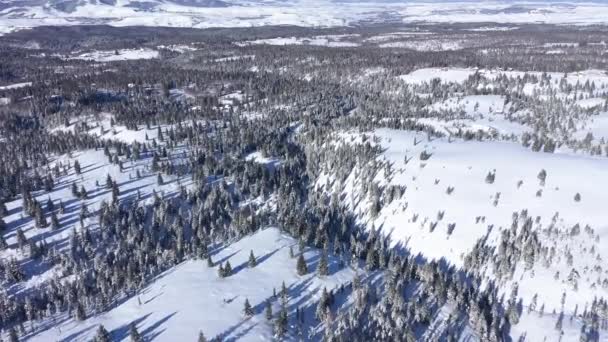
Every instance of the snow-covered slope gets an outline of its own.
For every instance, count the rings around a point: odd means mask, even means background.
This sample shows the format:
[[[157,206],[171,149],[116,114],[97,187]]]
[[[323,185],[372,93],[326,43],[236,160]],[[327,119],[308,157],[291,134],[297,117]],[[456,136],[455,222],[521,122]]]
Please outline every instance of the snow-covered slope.
[[[298,251],[297,241],[285,236],[276,228],[268,228],[217,251],[213,256],[215,267],[209,267],[206,261],[200,260],[187,261],[162,274],[149,286],[113,310],[80,322],[71,320],[51,327],[44,332],[35,336],[32,341],[66,340],[75,341],[90,341],[94,336],[98,325],[102,324],[111,332],[113,341],[129,340],[128,330],[131,323],[135,324],[145,340],[166,341],[195,341],[201,330],[209,339],[217,337],[223,340],[258,341],[269,341],[273,339],[273,321],[268,321],[265,316],[266,303],[271,301],[275,315],[280,309],[280,298],[273,296],[273,288],[279,295],[284,281],[288,291],[288,304],[290,315],[295,315],[296,308],[302,308],[307,322],[313,322],[315,306],[324,288],[335,291],[340,285],[350,283],[356,273],[350,268],[336,269],[335,260],[330,259],[330,275],[322,278],[316,276],[314,272],[319,259],[319,250],[309,250],[304,253],[310,271],[309,275],[299,276],[296,271],[296,258],[289,258],[289,246]],[[218,275],[218,264],[228,262],[233,266],[233,275],[222,279]],[[245,299],[249,300],[254,310],[254,316],[248,319],[243,312]],[[257,258],[257,266],[251,268],[247,266],[251,250]],[[314,337],[314,326],[306,328],[307,335],[310,328]]]
[[[412,253],[435,259],[445,258],[451,263],[461,266],[467,263],[466,257],[481,239],[486,246],[497,247],[505,240],[503,232],[512,228],[514,214],[519,213],[519,236],[523,235],[521,224],[523,216],[531,218],[531,226],[542,246],[553,250],[551,257],[537,251],[528,265],[524,260],[515,263],[513,276],[501,274],[502,270],[493,268],[495,261],[483,260],[479,270],[498,280],[507,296],[514,283],[519,285],[519,294],[527,307],[537,295],[537,309],[543,304],[547,313],[560,308],[560,301],[564,293],[568,294],[562,309],[568,314],[591,305],[591,299],[608,295],[608,279],[602,268],[603,253],[607,247],[602,238],[608,233],[608,226],[602,205],[608,200],[601,186],[608,163],[604,158],[587,157],[557,152],[553,154],[532,152],[514,143],[497,142],[453,141],[446,138],[427,140],[426,134],[404,131],[381,129],[367,135],[366,141],[376,143],[383,148],[378,158],[377,174],[367,179],[365,167],[357,168],[343,181],[330,174],[323,174],[317,182],[318,189],[339,193],[344,201],[370,229],[374,227],[391,237],[394,245],[405,245]],[[379,198],[381,209],[375,215],[373,190],[365,191],[372,181],[381,188],[400,187],[405,190],[401,196],[385,190]],[[354,146],[364,143],[362,134],[336,134],[335,146]],[[540,180],[543,169],[547,178]],[[552,283],[551,289],[542,284]],[[420,159],[425,152],[429,158]]]
[[[595,2],[550,4],[545,2],[460,2],[436,2],[374,1],[295,0],[285,1],[238,0],[164,0],[138,1],[132,0],[68,1],[8,0],[0,3],[0,33],[42,25],[108,24],[116,26],[133,26],[138,25],[180,27],[241,27],[273,25],[328,26],[342,26],[364,21],[383,22],[470,22],[533,23],[540,22],[562,24],[607,24],[608,5],[599,0]]]

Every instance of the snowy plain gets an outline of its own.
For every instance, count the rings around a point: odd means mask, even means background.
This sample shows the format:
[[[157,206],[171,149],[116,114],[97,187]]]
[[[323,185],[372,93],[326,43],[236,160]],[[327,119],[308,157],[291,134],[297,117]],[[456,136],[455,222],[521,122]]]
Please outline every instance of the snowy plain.
[[[505,23],[538,23],[587,25],[608,23],[608,6],[600,1],[582,3],[578,2],[555,4],[540,1],[519,3],[494,1],[488,2],[417,2],[411,3],[386,1],[374,2],[342,2],[330,0],[255,1],[251,0],[225,0],[226,7],[204,7],[179,5],[171,2],[150,1],[151,9],[139,9],[139,1],[121,0],[114,5],[94,2],[82,2],[71,11],[67,12],[41,5],[30,6],[24,5],[17,1],[9,1],[7,7],[0,11],[0,33],[6,33],[26,28],[45,25],[109,24],[115,26],[154,26],[203,28],[210,27],[244,27],[274,25],[291,25],[313,27],[345,26],[362,22],[383,22],[388,18],[408,23],[424,22],[447,23],[459,22],[472,23],[485,23],[480,29],[488,30],[488,22]]]

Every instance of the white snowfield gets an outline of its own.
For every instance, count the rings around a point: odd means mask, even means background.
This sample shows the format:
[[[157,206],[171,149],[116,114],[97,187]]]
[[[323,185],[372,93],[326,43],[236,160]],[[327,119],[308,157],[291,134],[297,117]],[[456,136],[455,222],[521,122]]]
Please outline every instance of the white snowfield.
[[[23,83],[18,83],[2,86],[0,86],[0,91],[15,89],[26,87],[28,87],[32,85],[32,82],[21,82]]]
[[[285,236],[276,228],[267,228],[217,251],[213,256],[215,267],[209,267],[204,259],[187,261],[160,275],[148,286],[116,308],[81,322],[70,321],[59,324],[33,337],[30,341],[89,341],[94,337],[98,325],[102,324],[111,332],[113,341],[129,341],[129,324],[134,323],[145,340],[164,341],[196,341],[201,330],[209,340],[217,336],[222,340],[257,341],[273,341],[273,321],[268,321],[265,316],[266,301],[271,301],[275,318],[280,309],[280,293],[283,281],[288,289],[288,307],[292,321],[297,307],[304,311],[307,325],[314,321],[315,326],[306,326],[305,335],[318,324],[313,318],[316,306],[324,287],[329,291],[351,282],[355,273],[351,268],[336,269],[336,259],[330,258],[330,276],[317,277],[314,270],[319,259],[319,250],[307,250],[304,254],[310,273],[300,277],[296,271],[296,258],[289,258],[289,246],[298,254],[298,242]],[[229,261],[234,271],[232,276],[224,278],[218,276],[218,263]],[[245,299],[249,300],[256,314],[248,319],[243,312]],[[252,250],[259,264],[253,268],[248,268],[248,258]],[[292,334],[286,340],[297,340]],[[277,293],[277,298],[273,298],[273,288]],[[294,333],[296,329],[290,329],[290,334]]]
[[[158,51],[146,48],[141,48],[139,49],[124,49],[108,51],[96,51],[78,54],[67,58],[70,59],[76,59],[100,62],[108,62],[130,60],[147,59],[151,59],[158,58],[159,54]]]
[[[253,45],[276,45],[280,46],[285,45],[309,45],[314,46],[337,47],[356,47],[360,45],[358,43],[341,40],[346,36],[336,35],[328,35],[326,36],[315,36],[310,38],[292,37],[282,37],[267,39],[263,39],[251,41],[236,43],[240,46]],[[351,37],[350,35],[345,37]]]
[[[145,2],[152,5],[151,9],[139,9],[141,2],[133,0],[118,0],[114,6],[95,2],[82,2],[71,11],[66,12],[42,5],[32,6],[25,6],[15,1],[13,6],[8,6],[0,12],[0,33],[6,33],[25,28],[43,25],[68,25],[98,23],[103,23],[115,26],[154,26],[203,28],[210,27],[244,27],[274,25],[292,25],[312,27],[344,26],[364,21],[382,22],[386,18],[397,19],[407,23],[417,22],[528,23],[573,24],[584,25],[608,23],[608,4],[601,1],[582,3],[578,2],[554,4],[541,1],[525,2],[475,2],[471,1],[453,2],[430,2],[382,1],[342,2],[331,0],[292,0],[288,1],[270,0],[224,0],[228,7],[203,7],[178,5],[170,2],[153,1]],[[485,29],[489,26],[485,24],[481,29]]]
[[[376,218],[370,216],[370,198],[361,196],[362,182],[361,169],[356,168],[341,186],[330,174],[323,174],[317,182],[319,188],[343,194],[345,202],[368,228],[374,227],[391,237],[393,245],[403,245],[413,253],[431,259],[446,259],[457,266],[463,266],[463,257],[472,250],[479,239],[487,235],[490,247],[498,243],[502,230],[511,228],[513,213],[527,210],[528,216],[534,219],[534,230],[538,232],[544,246],[555,249],[557,258],[548,267],[537,261],[531,270],[525,270],[522,262],[518,265],[514,277],[500,287],[508,296],[512,282],[517,282],[524,305],[528,305],[534,295],[538,294],[538,306],[545,303],[545,312],[559,311],[562,293],[567,292],[564,311],[571,314],[578,304],[579,312],[596,297],[608,297],[608,288],[601,285],[608,276],[603,266],[607,246],[608,224],[604,207],[608,197],[602,186],[608,166],[608,159],[560,153],[556,154],[533,152],[514,143],[488,141],[484,142],[441,139],[427,140],[426,133],[381,129],[368,134],[370,142],[373,135],[384,150],[378,158],[379,163],[390,165],[391,172],[387,174],[383,165],[373,180],[382,186],[397,185],[406,187],[404,195],[384,205]],[[336,135],[334,144],[357,144],[361,142],[362,134],[343,133]],[[574,268],[580,275],[575,289],[568,278]],[[485,178],[490,171],[496,174],[494,184],[488,184]],[[547,175],[545,184],[541,185],[537,175],[544,169]],[[580,236],[570,236],[570,231],[578,223],[580,227]],[[554,235],[540,233],[549,227],[562,233]],[[490,265],[484,265],[482,271],[495,278]],[[426,161],[421,161],[420,156],[424,150],[432,156]],[[593,233],[582,233],[586,226],[592,229]],[[573,256],[571,265],[567,260],[568,253]],[[576,194],[580,194],[581,200],[575,201]]]
[[[541,77],[544,73],[535,71],[523,71],[467,68],[424,68],[418,69],[408,74],[400,76],[403,81],[412,85],[418,85],[424,83],[429,83],[435,79],[439,79],[445,83],[463,83],[471,76],[478,73],[492,81],[504,75],[508,78],[523,78],[526,74],[532,76]],[[608,72],[604,70],[591,69],[593,70],[585,70],[566,74],[553,72],[546,73],[556,85],[565,77],[566,82],[572,85],[578,83],[583,84],[588,81],[596,83],[596,86],[602,88],[603,93],[608,93]],[[527,89],[531,94],[532,89]]]

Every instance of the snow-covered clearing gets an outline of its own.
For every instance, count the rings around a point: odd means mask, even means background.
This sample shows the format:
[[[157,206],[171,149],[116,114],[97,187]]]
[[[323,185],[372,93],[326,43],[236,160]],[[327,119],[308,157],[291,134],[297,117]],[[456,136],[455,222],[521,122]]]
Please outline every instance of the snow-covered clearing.
[[[409,74],[400,76],[405,83],[415,85],[425,83],[429,83],[435,79],[439,79],[445,83],[463,83],[471,76],[478,73],[490,80],[495,80],[503,75],[509,78],[522,78],[526,75],[540,77],[544,74],[543,73],[534,71],[527,72],[521,71],[467,68],[425,68],[415,70]],[[582,85],[588,82],[594,82],[599,91],[608,89],[608,73],[603,70],[585,70],[566,74],[562,73],[546,73],[556,85],[563,79],[569,84],[574,85],[578,83]],[[531,94],[534,88],[524,90]]]
[[[267,166],[271,168],[277,168],[281,163],[282,162],[278,159],[274,158],[265,156],[260,152],[255,152],[251,153],[245,157],[246,160],[250,160]]]
[[[384,43],[379,45],[379,47],[384,48],[402,48],[409,49],[417,51],[450,51],[459,50],[463,48],[461,41],[455,40],[435,40],[431,39],[427,40],[423,40],[399,41]]]
[[[252,41],[236,43],[238,46],[255,45],[309,45],[315,46],[336,47],[355,47],[360,45],[354,42],[344,41],[343,39],[351,36],[344,36],[338,35],[334,36],[330,35],[328,36],[317,36],[308,38],[296,37],[288,37],[284,38],[280,37],[277,38],[263,39]]]
[[[32,82],[21,82],[23,83],[18,83],[2,86],[0,86],[0,91],[15,89],[26,87],[28,87],[32,85]]]
[[[158,51],[146,48],[142,48],[138,49],[124,49],[108,51],[95,51],[78,54],[74,56],[69,57],[69,59],[77,59],[101,62],[107,62],[131,60],[147,59],[151,59],[158,58],[159,54]]]
[[[153,139],[158,141],[158,136],[159,126],[162,133],[172,128],[172,125],[161,125],[148,128],[144,125],[139,125],[137,130],[128,129],[123,125],[116,124],[112,125],[112,114],[102,114],[97,117],[89,116],[84,116],[77,119],[72,119],[70,126],[60,125],[51,129],[50,132],[67,131],[74,132],[76,131],[85,133],[103,139],[109,139],[129,143],[137,142],[142,143],[152,143]],[[86,123],[88,128],[83,132],[81,128],[82,123]],[[175,94],[177,97],[179,94]]]

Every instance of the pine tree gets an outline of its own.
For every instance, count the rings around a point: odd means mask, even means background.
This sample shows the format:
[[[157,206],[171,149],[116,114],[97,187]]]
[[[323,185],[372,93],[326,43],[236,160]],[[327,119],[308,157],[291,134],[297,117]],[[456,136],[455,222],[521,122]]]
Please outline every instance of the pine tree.
[[[329,306],[329,293],[328,293],[326,288],[324,288],[320,299],[317,305],[316,313],[315,314],[317,318],[319,321],[323,321],[325,318],[326,310]]]
[[[58,230],[60,227],[59,221],[55,212],[54,211],[51,215],[51,229],[54,231]]]
[[[78,161],[79,160],[75,160],[74,165],[74,169],[76,174],[79,175],[81,174],[81,167]]]
[[[71,192],[73,196],[77,198],[80,197],[80,194],[78,190],[77,186],[75,182],[73,182],[71,186]]]
[[[117,203],[120,193],[118,186],[118,185],[115,181],[112,186],[112,203]]]
[[[302,253],[300,253],[297,260],[297,274],[301,276],[306,275],[308,272],[308,267],[305,259],[304,258]]]
[[[250,253],[248,264],[249,267],[252,268],[256,267],[257,265],[257,260],[253,253],[253,250],[251,250]]]
[[[96,342],[110,342],[111,340],[109,332],[107,331],[103,325],[99,325],[94,340]]]
[[[232,273],[233,271],[231,265],[229,261],[227,261],[224,267],[224,276],[226,277],[228,277],[233,274]]]
[[[9,330],[9,342],[19,342],[19,338],[17,332],[14,327],[11,327]]]
[[[143,342],[143,338],[142,337],[138,331],[136,326],[135,323],[131,323],[129,328],[130,340],[132,342]]]
[[[35,224],[37,228],[46,228],[48,225],[46,218],[42,210],[39,205],[38,205],[35,210]]]
[[[278,340],[282,340],[287,332],[288,322],[288,316],[287,309],[285,305],[281,305],[281,310],[277,316],[275,320],[275,326],[274,328],[275,332],[275,336]]]
[[[329,274],[328,259],[327,254],[326,252],[322,252],[320,260],[317,267],[317,274],[320,276],[326,276]]]
[[[88,194],[83,184],[80,189],[79,196],[80,199],[86,199],[88,198]]]
[[[157,179],[157,185],[161,186],[162,184],[163,186],[164,182],[162,175],[159,173],[158,172]]]
[[[77,321],[83,321],[86,319],[86,315],[85,310],[82,304],[81,303],[77,303],[75,311],[75,316],[74,316]]]
[[[0,219],[8,214],[8,212],[7,208],[3,200],[0,199]]]
[[[270,301],[268,301],[266,302],[265,315],[266,319],[270,321],[273,318],[272,305]]]
[[[243,312],[246,317],[250,317],[254,315],[254,312],[252,307],[250,303],[246,297],[244,304],[244,307]]]
[[[199,333],[198,342],[207,342],[207,340],[203,332],[201,330]]]

